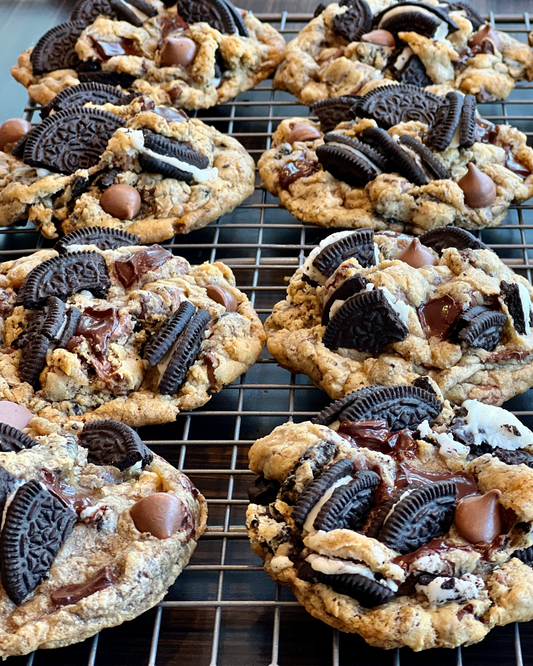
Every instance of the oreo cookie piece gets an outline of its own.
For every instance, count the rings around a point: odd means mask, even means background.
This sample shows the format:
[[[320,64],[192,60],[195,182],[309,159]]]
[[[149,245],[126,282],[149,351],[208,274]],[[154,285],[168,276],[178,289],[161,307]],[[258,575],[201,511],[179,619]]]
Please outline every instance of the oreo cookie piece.
[[[119,86],[125,89],[129,88],[137,78],[133,75],[121,72],[110,72],[98,70],[80,70],[78,67],[78,78],[82,84],[91,82],[113,86]]]
[[[321,583],[330,587],[336,592],[350,597],[358,601],[360,605],[366,608],[371,608],[389,602],[394,598],[395,594],[390,588],[373,580],[369,577],[358,574],[344,574],[330,575],[320,572],[316,572],[316,580]]]
[[[391,513],[385,520],[377,538],[388,547],[402,554],[413,552],[425,544],[447,532],[453,520],[456,503],[457,487],[454,481],[439,481],[422,485],[402,497],[394,506]]]
[[[338,453],[338,444],[330,440],[326,440],[311,446],[305,450],[283,483],[281,488],[280,497],[282,501],[294,503],[299,499],[301,492],[297,485],[299,485],[299,476],[302,468],[305,468],[306,474],[310,474],[314,478],[318,477],[324,469]]]
[[[375,178],[379,172],[378,168],[370,161],[362,155],[358,155],[352,150],[338,146],[324,144],[317,147],[315,152],[320,163],[324,169],[333,175],[336,179],[344,182],[353,187],[362,187]]]
[[[271,479],[267,479],[264,477],[259,477],[253,482],[252,482],[248,488],[248,496],[250,503],[253,503],[266,506],[275,501],[280,488],[280,484],[278,481]]]
[[[73,8],[70,19],[72,21],[82,21],[86,26],[92,24],[100,15],[114,18],[114,14],[112,9],[110,0],[78,0]]]
[[[502,280],[500,283],[500,288],[506,305],[513,320],[513,324],[516,331],[519,335],[525,335],[528,333],[529,323],[529,312],[527,322],[520,293],[519,285],[515,283],[508,283]]]
[[[56,26],[48,31],[37,43],[33,49],[30,57],[33,73],[39,75],[62,69],[76,69],[80,62],[77,54],[75,48],[77,40],[87,25],[81,21],[70,21]]]
[[[157,365],[162,359],[182,332],[195,313],[195,307],[190,301],[183,301],[176,311],[162,324],[146,343],[143,354],[143,359],[149,362],[151,366]]]
[[[84,251],[63,254],[45,261],[34,268],[25,278],[21,289],[23,305],[27,309],[36,309],[45,303],[50,296],[55,296],[64,301],[71,295],[84,290],[90,291],[98,298],[105,298],[108,290],[111,286],[104,257],[96,251]]]
[[[344,301],[354,295],[364,290],[369,281],[368,279],[362,276],[355,275],[342,282],[332,294],[326,303],[322,315],[322,325],[326,326],[329,321],[331,308],[336,301]]]
[[[476,113],[477,105],[475,96],[470,94],[464,95],[460,122],[459,141],[460,146],[467,148],[471,147],[476,142]]]
[[[421,483],[412,483],[397,492],[389,499],[381,505],[378,511],[371,521],[371,522],[365,532],[365,536],[377,539],[385,521],[391,512],[394,506],[405,496],[411,491],[421,486]]]
[[[206,169],[209,165],[209,159],[204,155],[197,152],[185,144],[152,132],[151,130],[143,129],[144,143],[145,148],[164,156],[175,158],[184,164],[189,164],[198,169]],[[142,168],[146,171],[159,173],[165,177],[170,178],[175,178],[189,183],[193,181],[194,177],[192,173],[183,169],[156,158],[150,155],[139,153],[139,162]]]
[[[463,104],[463,96],[459,93],[454,91],[447,94],[443,103],[436,112],[434,121],[426,137],[426,143],[438,151],[444,151],[451,143],[456,129],[460,121]]]
[[[485,21],[481,14],[475,10],[472,6],[464,2],[459,1],[455,1],[445,0],[449,7],[450,11],[464,11],[467,19],[471,22],[474,29],[476,31],[483,25],[485,24]]]
[[[432,37],[440,26],[441,22],[438,17],[416,11],[406,11],[406,12],[389,17],[382,20],[379,25],[379,29],[386,30],[391,33],[396,37],[399,32],[409,31],[413,31],[425,37]]]
[[[409,332],[407,327],[390,303],[381,289],[375,290],[354,295],[341,306],[330,320],[324,333],[322,341],[327,348],[333,350],[341,348],[355,349],[361,352],[377,353],[387,345],[405,339]]]
[[[124,125],[123,120],[111,113],[95,108],[87,108],[79,106],[57,112],[47,118],[29,132],[24,147],[23,161],[31,166],[67,174],[71,174],[80,169],[87,169],[96,164],[107,146],[109,140],[116,130]]]
[[[400,147],[398,143],[383,129],[374,127],[364,129],[362,136],[363,140],[378,150],[394,164],[400,174],[410,181],[417,185],[422,185],[427,184],[429,180],[425,173],[412,156]]]
[[[334,32],[345,39],[348,43],[359,41],[361,36],[369,32],[372,27],[372,11],[365,0],[350,0],[348,10],[344,13],[333,17],[332,24]]]
[[[225,4],[231,13],[239,34],[244,37],[248,37],[250,36],[244,20],[241,14],[234,6],[230,0],[225,0]]]
[[[502,331],[507,319],[506,315],[500,312],[492,311],[482,306],[475,306],[470,308],[458,317],[455,330],[455,336],[459,341],[463,341],[470,346],[481,348],[491,352],[499,342]]]
[[[21,431],[16,428],[5,423],[0,423],[0,451],[5,453],[10,452],[17,452],[31,448],[37,444],[37,442]]]
[[[315,268],[326,277],[330,277],[342,262],[351,257],[355,257],[364,269],[365,268],[376,264],[374,245],[374,233],[372,229],[359,229],[342,238],[327,245],[315,258],[312,263]]]
[[[4,467],[0,467],[0,515],[3,515],[7,498],[10,494],[14,492],[18,485],[21,485],[21,481]]]
[[[117,18],[128,22],[137,27],[141,27],[147,19],[157,15],[157,9],[144,0],[109,0],[110,2],[111,9]]]
[[[77,519],[76,514],[48,491],[44,489],[38,481],[32,480],[22,485],[16,492],[5,513],[5,519],[0,538],[1,582],[8,596],[17,605],[23,602],[46,575],[53,563],[61,547],[71,533]]]
[[[431,176],[439,180],[442,179],[451,179],[451,175],[441,162],[432,154],[430,150],[414,137],[410,135],[400,135],[399,140],[401,145],[413,151],[420,159],[426,170],[430,172]]]
[[[517,558],[525,564],[529,566],[533,566],[533,546],[518,550],[513,553],[513,556]]]
[[[523,464],[530,468],[533,468],[533,455],[523,450],[518,449],[516,450],[508,450],[495,447],[494,448],[489,446],[489,450],[483,453],[490,453],[501,461],[508,465],[518,465]],[[481,453],[477,455],[484,455]],[[472,447],[470,452],[472,453]]]
[[[422,88],[433,85],[432,79],[427,75],[425,67],[420,59],[417,55],[412,55],[404,66],[400,68],[394,68],[393,74],[396,80],[403,84],[416,86]]]
[[[18,369],[20,380],[34,386],[38,380],[44,364],[50,343],[50,339],[39,333],[30,339],[28,343],[24,347],[22,355],[20,359]]]
[[[426,419],[431,425],[441,412],[444,405],[435,394],[418,387],[410,385],[398,385],[394,386],[366,388],[348,395],[353,397],[337,418],[342,421],[385,420],[392,432],[407,428],[413,430]]]
[[[352,109],[358,98],[350,96],[342,96],[340,97],[327,99],[316,102],[313,106],[313,111],[320,121],[321,131],[325,133],[330,132],[340,123],[345,121],[349,121],[353,119]]]
[[[373,497],[374,491],[381,481],[381,477],[376,472],[365,470],[356,473],[352,482],[335,489],[331,497],[321,508],[314,523],[314,528],[318,530],[329,531],[336,529],[346,529],[359,530],[363,525],[373,505]]]
[[[88,462],[98,465],[112,465],[123,471],[135,465],[140,462],[142,467],[149,465],[153,459],[153,453],[143,442],[137,433],[127,425],[113,420],[106,420],[102,421],[95,421],[85,424],[82,432],[79,436],[80,445],[88,450]]]
[[[432,93],[428,92],[413,85],[403,84],[399,85],[388,85],[373,89],[359,99],[353,109],[353,113],[362,118],[371,118],[382,128],[387,129],[402,122],[417,121],[430,125],[433,121],[435,113],[442,103],[442,98]]]
[[[195,23],[206,22],[213,28],[222,33],[233,34],[237,33],[237,28],[233,16],[226,3],[222,0],[178,0],[177,5],[178,14],[190,25]]]
[[[99,83],[89,82],[67,87],[60,92],[47,104],[40,109],[41,118],[46,118],[52,110],[55,111],[66,110],[73,106],[82,106],[88,103],[99,105],[110,103],[117,106],[128,105],[132,100],[132,96],[123,93],[117,87]]]
[[[328,426],[339,418],[341,413],[345,411],[347,407],[351,405],[362,396],[370,394],[377,388],[382,388],[380,387],[367,387],[352,392],[334,401],[321,410],[316,416],[311,419],[312,423],[320,425]]]
[[[349,149],[352,153],[366,160],[370,161],[375,169],[377,168],[384,171],[388,169],[389,165],[388,160],[380,153],[367,144],[345,135],[332,132],[327,132],[323,138],[324,142],[329,145],[336,144],[340,144],[341,147]]]
[[[159,383],[159,392],[164,395],[171,395],[177,393],[183,384],[190,368],[196,360],[200,352],[202,343],[204,339],[204,333],[208,326],[211,317],[208,311],[198,309],[191,319],[187,323],[177,342],[167,367]]]
[[[418,237],[422,244],[436,251],[440,256],[444,249],[453,247],[458,250],[471,249],[475,250],[480,249],[490,250],[490,248],[468,231],[455,227],[438,227],[425,232]]]
[[[101,250],[109,250],[116,249],[120,247],[140,245],[141,240],[139,236],[122,230],[106,227],[93,226],[76,230],[66,235],[55,244],[54,249],[61,254],[67,252],[69,247],[73,245],[93,245],[97,247]]]
[[[67,310],[65,317],[65,324],[63,330],[56,343],[56,346],[60,348],[66,348],[67,344],[74,335],[82,313],[77,307],[72,307]]]
[[[293,508],[291,515],[295,523],[299,528],[303,528],[304,524],[309,513],[334,484],[346,477],[351,477],[354,470],[353,461],[344,459],[336,462],[327,467],[324,471],[309,484]]]
[[[386,23],[393,18],[409,15],[413,12],[427,16],[427,12],[431,14],[440,22],[445,22],[448,26],[449,32],[457,31],[459,27],[455,22],[448,14],[448,7],[430,5],[424,2],[417,0],[404,0],[394,4],[392,7],[388,7],[375,16],[374,23],[377,27],[391,31],[390,28],[385,28]],[[413,31],[418,32],[415,26],[415,19],[409,19],[404,22],[405,26],[398,31]],[[397,9],[405,6],[405,11],[398,12]],[[387,17],[390,11],[391,16]],[[425,35],[429,37],[434,35]]]

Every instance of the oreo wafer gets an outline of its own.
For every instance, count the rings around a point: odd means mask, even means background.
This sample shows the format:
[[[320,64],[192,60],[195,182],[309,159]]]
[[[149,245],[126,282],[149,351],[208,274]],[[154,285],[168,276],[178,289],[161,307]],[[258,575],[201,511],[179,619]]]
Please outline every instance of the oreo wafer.
[[[114,13],[112,9],[110,0],[78,0],[73,8],[70,19],[72,21],[78,21],[82,22],[86,25],[92,24],[100,15],[105,16],[114,17]]]
[[[402,146],[406,147],[416,153],[426,170],[429,171],[432,177],[438,179],[451,179],[451,175],[441,162],[436,158],[426,146],[412,136],[410,135],[401,135],[399,138],[399,142]]]
[[[79,229],[66,235],[55,244],[54,249],[61,254],[67,252],[69,247],[73,245],[93,245],[102,250],[116,249],[120,247],[140,245],[141,240],[139,236],[122,230],[106,227],[93,226]]]
[[[468,148],[474,144],[476,140],[476,113],[477,105],[475,95],[468,94],[464,96],[460,122],[459,144],[463,147]]]
[[[193,316],[195,312],[195,308],[190,301],[184,301],[178,308],[157,330],[148,341],[144,349],[143,355],[143,359],[149,362],[151,366],[157,365],[165,355],[175,341],[182,332],[187,324]]]
[[[531,306],[529,303],[529,311],[527,314],[527,321],[522,301],[519,285],[515,283],[508,283],[502,280],[500,283],[500,288],[506,305],[513,320],[513,324],[516,331],[519,335],[526,335],[528,331]],[[529,292],[526,292],[530,302]]]
[[[5,423],[0,423],[0,451],[5,453],[10,452],[18,452],[26,449],[30,449],[39,443],[18,429]],[[0,467],[0,471],[4,469]]]
[[[336,178],[354,187],[362,187],[375,178],[379,172],[378,168],[369,160],[362,155],[357,155],[354,150],[345,147],[326,144],[317,147],[315,152],[322,167]]]
[[[118,19],[126,21],[137,27],[141,27],[146,20],[157,15],[157,9],[144,0],[109,0],[109,3],[113,12]]]
[[[445,150],[450,144],[460,119],[463,105],[463,96],[459,93],[454,91],[447,94],[445,100],[437,111],[433,124],[430,129],[426,138],[426,143],[430,146],[439,151]]]
[[[78,39],[86,26],[85,22],[77,21],[75,22],[71,21],[56,26],[43,35],[33,49],[30,57],[33,74],[39,75],[61,69],[76,69],[80,62],[75,47]]]
[[[408,15],[417,10],[421,10],[420,14],[426,12],[435,16],[441,22],[445,22],[448,26],[450,32],[458,31],[459,27],[455,22],[448,14],[447,8],[428,4],[417,0],[403,0],[396,3],[391,7],[387,7],[374,17],[374,25],[379,28],[389,30],[389,28],[383,28],[388,20],[387,15],[390,11],[394,16],[403,16]],[[407,21],[401,30],[409,31],[412,30],[417,31],[413,24]],[[396,10],[401,7],[406,7],[405,12],[398,13]]]
[[[209,165],[209,159],[204,155],[197,152],[184,143],[168,138],[146,129],[143,129],[144,143],[144,147],[163,156],[175,158],[185,165],[189,164],[198,169],[206,169]],[[151,155],[139,153],[139,162],[141,166],[145,171],[159,173],[165,177],[170,178],[175,178],[189,183],[193,181],[194,177],[192,173],[174,165],[159,159]]]
[[[336,592],[350,597],[358,601],[360,605],[366,608],[370,608],[381,605],[390,601],[394,598],[395,594],[390,588],[366,576],[358,574],[350,574],[330,575],[320,572],[316,572],[316,580],[321,583],[330,587]]]
[[[411,85],[422,88],[432,85],[433,83],[432,79],[427,75],[425,67],[421,60],[418,56],[413,54],[409,58],[404,66],[397,68],[396,65],[393,69],[393,74],[396,80],[405,85]]]
[[[85,425],[79,437],[80,444],[88,450],[88,462],[98,465],[112,465],[123,471],[138,463],[143,467],[150,464],[153,459],[153,453],[143,442],[137,433],[127,425],[113,420],[92,421]]]
[[[384,129],[372,127],[364,130],[362,134],[363,140],[381,152],[385,157],[389,157],[390,161],[394,163],[399,173],[411,182],[417,185],[423,185],[428,183],[428,178],[423,170],[409,154],[399,146],[389,134]]]
[[[381,481],[379,474],[369,470],[355,472],[353,481],[334,490],[332,495],[321,508],[314,522],[314,529],[324,531],[331,531],[335,529],[346,529],[359,530],[363,525],[373,504],[373,497],[374,491]]]
[[[351,257],[355,257],[363,268],[375,265],[374,232],[370,229],[358,229],[352,233],[341,238],[325,246],[312,262],[314,268],[326,277],[330,277],[342,262]]]
[[[418,238],[422,244],[433,249],[440,255],[444,249],[453,247],[459,250],[470,249],[481,249],[490,250],[490,248],[468,231],[455,227],[437,227],[421,234]]]
[[[352,392],[334,401],[321,410],[316,416],[311,419],[311,422],[320,425],[328,426],[339,418],[342,412],[346,410],[347,407],[364,395],[369,394],[374,390],[382,387],[367,387]]]
[[[442,101],[441,97],[412,85],[402,84],[382,86],[368,92],[358,100],[353,108],[353,113],[362,118],[371,118],[382,128],[387,129],[402,122],[417,121],[429,125],[433,122],[434,116]]]
[[[357,97],[347,96],[326,99],[316,102],[313,106],[313,111],[320,121],[321,130],[325,133],[330,132],[340,123],[344,121],[348,121],[353,119],[352,109],[357,100]]]
[[[57,111],[68,109],[73,106],[82,106],[88,103],[99,105],[110,103],[117,106],[128,105],[132,100],[132,96],[121,92],[117,87],[99,83],[89,82],[67,87],[56,95],[51,101],[40,109],[41,118],[46,118],[52,110]]]
[[[204,22],[208,23],[211,27],[222,33],[231,34],[238,32],[233,15],[224,0],[178,0],[177,5],[178,14],[190,25],[195,23]]]
[[[375,150],[370,146],[354,138],[341,134],[333,132],[327,132],[323,138],[324,142],[329,145],[334,144],[339,144],[343,147],[371,162],[374,168],[385,171],[389,166],[388,161],[382,154]]]
[[[506,315],[500,312],[492,311],[482,306],[474,306],[463,313],[458,317],[455,330],[455,335],[459,341],[463,341],[470,346],[481,348],[491,352],[499,343],[503,327],[507,321]]]
[[[65,322],[64,327],[55,345],[60,348],[65,348],[70,340],[75,334],[81,315],[81,311],[75,307],[70,307],[67,311],[65,317]]]
[[[334,32],[344,38],[348,43],[352,42],[359,41],[361,36],[369,32],[372,27],[372,12],[369,6],[365,0],[350,0],[348,4],[348,10],[342,14],[335,15],[332,20],[332,25]]]
[[[467,19],[471,22],[474,29],[476,31],[483,25],[485,24],[485,21],[481,14],[475,10],[472,6],[464,2],[458,1],[445,0],[449,7],[450,11],[464,11]]]
[[[332,294],[329,298],[324,307],[322,315],[322,325],[326,326],[329,321],[331,308],[336,301],[344,301],[357,293],[359,293],[364,290],[369,281],[368,279],[362,276],[355,275],[342,282]]]

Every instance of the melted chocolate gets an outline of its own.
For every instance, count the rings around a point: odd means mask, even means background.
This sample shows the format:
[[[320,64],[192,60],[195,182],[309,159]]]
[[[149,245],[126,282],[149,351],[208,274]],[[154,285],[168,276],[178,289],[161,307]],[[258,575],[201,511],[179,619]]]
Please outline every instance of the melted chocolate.
[[[418,313],[421,322],[427,337],[435,336],[442,340],[447,337],[456,319],[462,311],[461,305],[448,294],[440,298],[431,300],[419,308]]]
[[[188,25],[182,17],[178,13],[172,18],[165,16],[163,16],[160,21],[161,29],[161,39],[160,43],[170,34],[175,32],[182,31],[188,29]]]
[[[401,460],[407,457],[413,457],[418,445],[411,435],[409,431],[405,430],[395,432],[391,432],[386,421],[382,420],[367,420],[357,422],[345,421],[340,424],[338,434],[348,439],[357,445],[363,447],[389,455],[397,460]]]
[[[289,185],[301,178],[307,177],[318,171],[318,164],[310,162],[304,159],[299,159],[294,162],[290,162],[284,167],[281,170],[279,178],[280,187],[284,189],[288,189]]]
[[[448,480],[455,482],[457,486],[457,500],[479,493],[478,487],[475,479],[472,475],[465,472],[431,472],[414,468],[403,462],[399,464],[399,469],[394,492],[401,489],[410,484],[416,482],[424,484]]]
[[[442,539],[434,539],[415,551],[397,557],[392,559],[392,563],[397,564],[404,568],[408,568],[414,561],[423,556],[433,553],[444,553],[454,549],[472,552],[476,549],[471,546],[457,546],[446,542]]]
[[[134,56],[139,55],[135,46],[135,42],[131,39],[123,38],[118,42],[110,42],[97,40],[93,37],[91,37],[92,44],[101,60],[108,60],[115,56],[128,55],[132,55]]]
[[[496,145],[499,135],[499,126],[485,120],[476,118],[476,141]],[[507,145],[503,145],[506,155],[505,166],[511,171],[524,178],[530,175],[531,172],[527,166],[514,157],[511,151],[511,146]]]
[[[111,567],[109,565],[100,570],[89,579],[83,583],[67,585],[59,588],[51,593],[51,599],[53,604],[58,608],[67,605],[76,603],[82,599],[113,585],[116,581],[116,577]]]
[[[132,255],[128,259],[118,260],[115,263],[115,270],[120,281],[127,289],[137,281],[146,273],[162,265],[172,258],[172,253],[157,245],[153,245]]]
[[[461,69],[466,66],[468,60],[481,53],[485,53],[494,54],[494,45],[490,40],[486,39],[479,45],[468,46],[467,48],[460,52],[458,59],[453,62],[454,69]]]
[[[70,508],[79,515],[84,510],[92,505],[91,495],[83,492],[78,492],[71,486],[63,482],[59,481],[58,477],[46,469],[43,473],[42,482],[52,494],[53,494],[66,506]]]
[[[76,331],[76,335],[80,335],[87,339],[94,352],[100,354],[105,354],[108,348],[111,335],[116,329],[119,323],[117,311],[114,307],[110,307],[103,310],[99,310],[92,307],[87,307],[84,311],[79,321]]]

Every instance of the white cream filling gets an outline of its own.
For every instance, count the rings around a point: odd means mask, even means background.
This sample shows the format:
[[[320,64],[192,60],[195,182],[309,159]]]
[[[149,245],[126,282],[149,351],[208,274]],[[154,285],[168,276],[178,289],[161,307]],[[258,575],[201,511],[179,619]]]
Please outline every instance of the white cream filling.
[[[145,154],[177,168],[191,174],[196,182],[204,182],[218,178],[218,169],[215,167],[208,167],[205,169],[201,169],[195,166],[182,161],[174,157],[163,155],[144,147],[144,137],[142,131],[126,128],[119,128],[116,132],[123,132],[128,136],[133,147],[141,154]]]
[[[293,566],[293,562],[287,557],[282,555],[272,558],[270,562],[270,566],[274,571],[278,572]]]
[[[386,516],[382,524],[382,528],[384,527],[388,520],[390,518],[398,504],[415,490],[415,488],[413,488],[402,493],[396,503],[392,506],[390,510]]]
[[[129,3],[124,0],[119,0],[120,3],[126,8],[133,12],[138,19],[142,22],[144,23],[149,17],[143,12],[139,9],[133,5]]]
[[[312,280],[322,285],[326,282],[327,278],[313,266],[313,262],[323,249],[332,243],[354,233],[352,229],[347,231],[337,232],[322,240],[318,246],[312,250],[302,266],[302,272]]]
[[[528,291],[526,287],[522,283],[518,283],[519,294],[524,315],[526,335],[528,335],[531,333],[530,320],[530,313],[531,299]]]
[[[457,441],[450,435],[446,433],[434,433],[435,438],[440,447],[441,454],[448,455],[452,454],[465,455],[469,454],[469,447],[466,446]]]
[[[317,502],[310,511],[307,516],[303,526],[303,529],[310,533],[313,528],[314,523],[321,509],[324,505],[331,497],[334,491],[339,487],[348,484],[353,480],[351,476],[345,476],[333,483]]]
[[[384,294],[386,298],[401,320],[408,327],[408,321],[410,308],[404,301],[399,298],[395,298],[391,292],[385,287],[378,287]]]
[[[460,146],[460,139],[461,123],[459,122],[455,130],[448,148],[459,148]]]
[[[375,170],[378,175],[383,173],[376,164],[371,161],[371,159],[359,150],[349,145],[337,142],[330,142],[326,145],[339,147],[347,150],[360,158],[374,170]]]
[[[441,605],[452,602],[461,603],[478,598],[480,592],[484,587],[484,583],[482,579],[472,574],[466,574],[459,578],[453,579],[453,587],[450,589],[442,589],[444,583],[449,584],[450,578],[438,577],[434,579],[427,585],[416,584],[416,590],[426,595],[430,603],[435,606]]]
[[[373,571],[366,565],[334,558],[326,557],[313,553],[306,558],[306,561],[311,564],[313,570],[329,575],[358,574],[368,578],[396,592],[399,586],[393,580],[387,579],[376,580]]]
[[[220,84],[222,79],[219,77],[215,77],[209,81],[208,85],[214,85],[217,89]]]
[[[405,47],[399,55],[394,63],[394,68],[399,71],[403,69],[413,54],[414,53],[410,47]]]
[[[0,532],[2,531],[4,526],[7,514],[7,511],[17,492],[20,486],[26,482],[23,480],[17,479],[17,485],[15,489],[7,496],[4,507],[0,527]],[[41,485],[45,490],[46,488],[42,483]]]
[[[399,137],[395,137],[395,140],[402,150],[408,154],[416,163],[419,168],[424,172],[426,176],[430,181],[435,179],[433,175],[426,166],[419,155],[413,150],[405,144],[399,142]]]
[[[430,11],[420,7],[411,5],[407,5],[393,8],[385,13],[379,23],[378,28],[382,28],[383,23],[394,16],[411,12],[417,12],[432,18],[438,18],[435,14]],[[446,22],[439,19],[440,23],[432,37],[435,40],[442,40],[446,38],[449,30]]]
[[[468,411],[465,420],[468,431],[474,436],[476,444],[486,442],[493,447],[498,447],[508,450],[516,450],[533,444],[533,432],[527,428],[511,413],[501,408],[481,403],[476,400],[467,400],[461,405]],[[517,435],[512,431],[517,431]]]
[[[331,319],[336,313],[339,309],[346,301],[341,299],[336,299],[332,305],[330,309],[329,318]]]

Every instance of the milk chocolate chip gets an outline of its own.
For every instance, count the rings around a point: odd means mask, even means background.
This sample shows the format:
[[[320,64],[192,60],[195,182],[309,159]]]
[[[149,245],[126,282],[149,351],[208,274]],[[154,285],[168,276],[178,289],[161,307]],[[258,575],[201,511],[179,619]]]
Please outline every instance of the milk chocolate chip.
[[[303,142],[304,141],[313,141],[322,137],[322,133],[316,128],[304,122],[294,122],[291,126],[291,131],[287,138],[287,142],[292,144],[297,141]]]
[[[116,184],[108,188],[102,195],[100,200],[100,204],[103,210],[114,217],[123,220],[130,220],[137,216],[141,207],[141,200],[139,192],[132,186],[125,184]]]
[[[166,539],[177,533],[183,526],[186,516],[186,510],[182,502],[174,496],[164,492],[160,492],[146,497],[140,500],[133,505],[130,510],[130,514],[134,523],[136,528],[141,532],[147,532],[159,539]]]
[[[502,493],[497,489],[493,489],[481,496],[466,497],[459,502],[455,511],[454,524],[459,535],[471,543],[491,542],[503,532],[503,523],[500,508],[499,499]]]
[[[503,50],[504,46],[498,34],[494,30],[491,25],[487,23],[484,26],[480,27],[473,37],[469,41],[469,46],[482,46],[483,42],[487,40],[492,42],[497,50],[501,52]]]
[[[181,66],[186,67],[194,61],[197,51],[197,46],[194,41],[186,37],[178,38],[166,38],[161,50],[161,65],[165,67],[168,66]]]
[[[415,268],[419,268],[430,265],[438,265],[438,258],[436,254],[421,244],[418,238],[414,238],[412,242],[394,258],[404,262]]]
[[[29,122],[20,118],[11,118],[3,123],[0,127],[0,150],[4,151],[5,147],[9,145],[13,145],[19,141],[32,127]]]
[[[362,35],[361,40],[363,42],[371,43],[377,45],[385,46],[393,48],[396,46],[395,39],[392,33],[386,30],[380,29],[376,29],[366,34]]]
[[[468,163],[468,173],[458,181],[459,187],[463,190],[465,204],[472,208],[479,208],[489,206],[493,204],[496,198],[496,185],[492,179],[477,168],[473,163]]]
[[[224,306],[227,312],[235,312],[238,308],[238,302],[231,292],[223,288],[216,285],[209,285],[206,287],[207,297]]]

